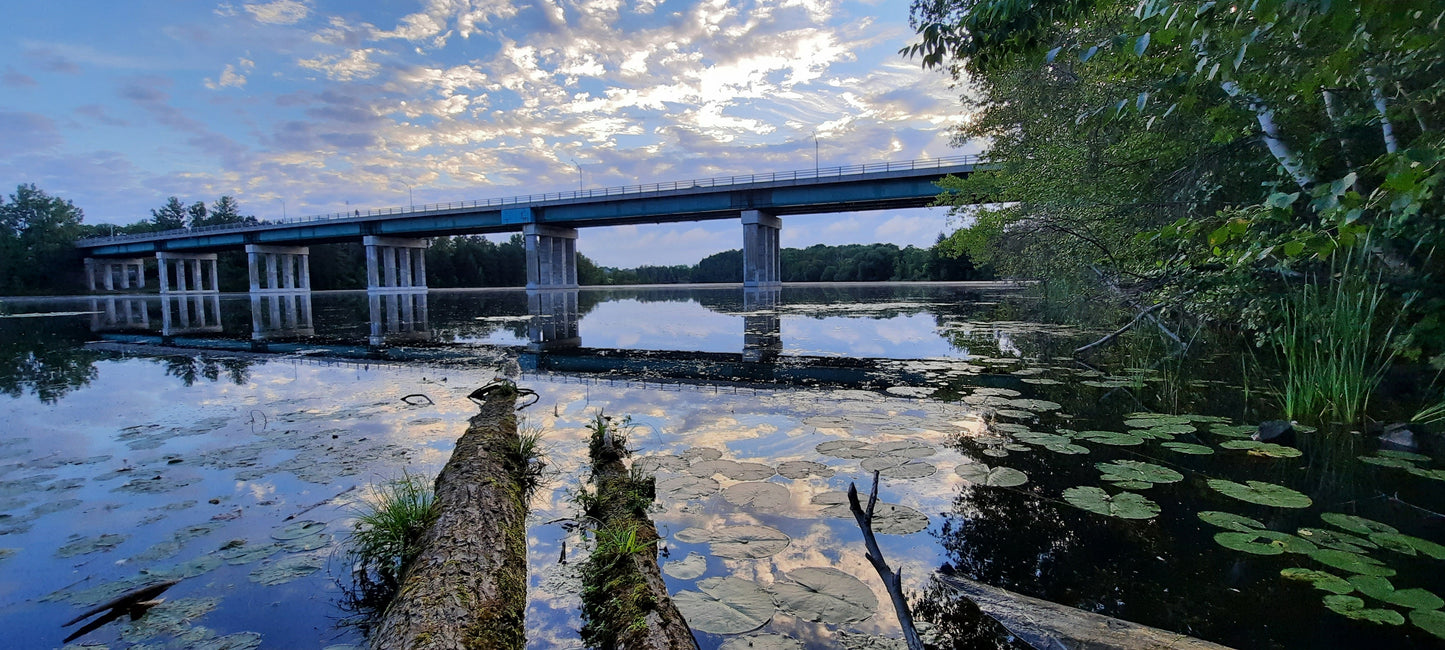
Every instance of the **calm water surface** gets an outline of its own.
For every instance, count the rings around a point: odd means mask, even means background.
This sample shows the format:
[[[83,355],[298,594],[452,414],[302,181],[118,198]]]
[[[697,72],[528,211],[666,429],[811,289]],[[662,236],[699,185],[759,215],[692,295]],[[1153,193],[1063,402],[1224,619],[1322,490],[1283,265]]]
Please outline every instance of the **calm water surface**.
[[[673,593],[707,589],[712,577],[744,579],[765,592],[803,568],[835,566],[873,591],[871,617],[821,621],[783,605],[752,634],[788,635],[809,647],[892,647],[900,633],[881,583],[864,558],[861,534],[837,504],[851,482],[866,490],[875,469],[881,471],[880,500],[895,505],[879,542],[941,646],[1007,648],[1012,641],[929,578],[942,565],[994,586],[1239,647],[1429,647],[1438,640],[1411,623],[1411,608],[1355,593],[1365,608],[1398,612],[1403,625],[1362,622],[1325,609],[1323,591],[1279,575],[1286,568],[1387,573],[1393,587],[1445,592],[1445,561],[1427,541],[1445,542],[1441,465],[1431,455],[1379,461],[1372,439],[1346,435],[1306,437],[1272,457],[1228,448],[1233,426],[1267,420],[1260,379],[1240,378],[1238,361],[1174,352],[1152,332],[1132,335],[1084,365],[1068,353],[1112,328],[1116,315],[1063,313],[1017,290],[985,285],[785,287],[781,292],[745,292],[737,287],[595,290],[533,295],[520,291],[449,291],[371,298],[359,291],[253,300],[242,294],[165,303],[157,297],[17,301],[0,307],[0,456],[0,624],[7,647],[62,647],[69,618],[130,588],[165,578],[182,579],[142,621],[109,623],[74,642],[115,647],[359,647],[365,642],[339,605],[349,576],[339,550],[368,487],[408,472],[435,475],[475,408],[464,395],[499,374],[515,374],[542,399],[525,413],[544,429],[555,476],[534,500],[530,525],[529,639],[533,648],[578,647],[577,567],[587,544],[568,524],[577,512],[569,497],[586,477],[586,424],[597,412],[631,417],[636,458],[659,477],[658,523]],[[1086,512],[1065,497],[1101,486],[1109,494],[1138,493],[1159,510],[1147,519],[1127,519]],[[1229,498],[1210,486],[1210,479],[1281,484],[1310,497],[1308,508],[1275,507]],[[1232,512],[1286,536],[1226,549],[1199,512]],[[766,527],[775,552],[741,553],[725,540],[741,526]],[[1320,518],[1323,513],[1358,515],[1390,526],[1353,534]],[[979,465],[1022,471],[1022,484],[991,485]],[[1318,550],[1344,549],[1374,564],[1361,568]],[[1144,470],[1143,483],[1108,481],[1125,467]],[[698,631],[707,649],[738,637]],[[399,399],[418,392],[434,403],[413,405]],[[1144,411],[1180,415],[1171,421],[1140,416]]]

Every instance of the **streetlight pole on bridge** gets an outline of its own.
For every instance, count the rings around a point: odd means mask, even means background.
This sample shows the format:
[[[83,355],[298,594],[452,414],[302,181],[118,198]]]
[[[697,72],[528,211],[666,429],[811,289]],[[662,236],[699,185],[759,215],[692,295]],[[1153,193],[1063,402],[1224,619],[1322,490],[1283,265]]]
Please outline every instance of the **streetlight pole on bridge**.
[[[286,201],[282,198],[276,198],[281,204],[283,208],[283,221],[287,219],[286,208]]]
[[[400,183],[407,187],[408,191],[409,202],[409,206],[411,209],[415,209],[413,190],[412,186],[407,182],[403,180],[399,179],[394,179],[395,181]]]

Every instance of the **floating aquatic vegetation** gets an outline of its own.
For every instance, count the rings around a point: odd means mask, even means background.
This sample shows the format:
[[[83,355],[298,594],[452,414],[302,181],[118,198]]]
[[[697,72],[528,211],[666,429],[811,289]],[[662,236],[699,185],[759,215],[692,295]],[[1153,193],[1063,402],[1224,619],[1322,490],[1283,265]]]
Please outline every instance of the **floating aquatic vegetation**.
[[[1019,470],[1007,467],[991,467],[982,463],[965,463],[957,465],[954,472],[970,483],[976,485],[995,487],[1012,487],[1025,484],[1028,480],[1027,474]]]
[[[907,506],[879,501],[875,506],[873,524],[874,532],[878,534],[907,535],[925,530],[929,522],[928,517],[917,510]],[[823,506],[822,512],[823,516],[852,520],[853,516],[848,503],[846,492],[837,491],[818,494],[812,498],[812,504]]]
[[[1053,411],[1061,409],[1062,405],[1058,403],[1046,400],[1036,399],[1013,399],[1008,403],[1013,407],[1023,410],[1037,412],[1042,412]]]
[[[1314,503],[1308,496],[1284,486],[1252,480],[1245,484],[1219,479],[1210,479],[1206,482],[1214,490],[1226,496],[1240,500],[1261,505],[1285,508],[1306,508]]]
[[[881,477],[900,480],[912,480],[931,476],[937,472],[937,468],[932,464],[916,461],[911,461],[884,468],[879,471]]]
[[[166,559],[174,556],[180,552],[182,548],[182,544],[174,540],[167,540],[155,544],[140,553],[133,556],[128,560],[131,562],[148,562]]]
[[[1320,518],[1325,522],[1347,531],[1364,535],[1368,535],[1372,533],[1398,533],[1399,531],[1393,527],[1386,524],[1358,516],[1340,513],[1327,512],[1321,514]]]
[[[124,542],[129,537],[121,534],[112,534],[108,533],[93,537],[84,537],[73,539],[56,550],[55,555],[62,558],[66,558],[103,551],[109,551]]]
[[[1032,377],[1028,377],[1021,379],[1021,382],[1036,385],[1060,385],[1064,382],[1049,378]]]
[[[272,532],[271,537],[277,540],[291,540],[315,534],[325,530],[326,524],[322,522],[309,520],[303,520],[294,522]]]
[[[251,581],[270,586],[286,583],[312,574],[325,567],[325,557],[313,554],[289,555],[277,561],[266,563],[250,572],[249,576]]]
[[[1407,451],[1387,449],[1381,449],[1376,452],[1376,456],[1421,462],[1429,462],[1432,457],[1425,455]]]
[[[1088,511],[1103,515],[1127,519],[1147,519],[1158,515],[1161,509],[1155,502],[1141,495],[1127,491],[1112,495],[1100,488],[1092,486],[1080,486],[1066,489],[1063,494],[1064,499],[1072,505]]]
[[[937,392],[937,388],[932,388],[908,386],[892,386],[885,389],[885,392],[895,396],[915,398],[925,398],[930,396]]]
[[[1411,460],[1397,458],[1376,456],[1359,456],[1358,459],[1362,462],[1379,466],[1404,469],[1416,468],[1416,466]]]
[[[683,580],[692,580],[698,578],[706,572],[707,562],[706,557],[695,552],[689,552],[685,559],[668,562],[663,565],[662,571],[672,577]]]
[[[1366,555],[1333,549],[1319,549],[1308,555],[1316,561],[1329,566],[1356,574],[1386,577],[1394,576],[1396,571],[1377,560]]]
[[[702,498],[716,493],[719,489],[719,484],[713,478],[702,478],[691,476],[681,476],[656,481],[656,488],[659,499],[664,498],[683,501]]]
[[[980,396],[995,396],[1011,398],[1020,396],[1023,394],[1017,390],[995,387],[980,387],[973,390],[972,394]]]
[[[788,489],[781,484],[769,482],[739,482],[722,490],[722,495],[728,502],[741,507],[750,507],[765,510],[781,510],[788,504],[790,496]]]
[[[805,479],[811,476],[817,476],[821,478],[827,478],[834,475],[834,470],[826,465],[812,461],[786,461],[779,464],[776,472],[783,477],[795,480]]]
[[[1297,534],[1304,538],[1308,539],[1322,547],[1358,553],[1364,553],[1369,550],[1378,548],[1378,545],[1364,538],[1349,534],[1321,528],[1306,528],[1298,529]]]
[[[759,463],[745,462],[723,459],[716,459],[693,463],[687,471],[697,478],[705,478],[720,474],[733,480],[758,481],[771,477],[776,473],[772,467]]]
[[[880,453],[877,449],[870,445],[861,441],[845,439],[824,442],[817,445],[814,450],[821,455],[847,459],[859,459],[870,458]]]
[[[1323,602],[1328,609],[1352,619],[1380,624],[1399,625],[1404,624],[1404,617],[1397,611],[1386,609],[1366,609],[1363,600],[1357,597],[1346,595],[1331,594],[1324,597]]]
[[[857,622],[869,617],[877,610],[878,601],[870,588],[854,576],[830,567],[806,567],[788,571],[781,580],[774,583],[770,588],[779,606],[783,611],[801,619],[835,625]]]
[[[145,494],[157,494],[172,491],[199,481],[198,477],[186,476],[169,476],[147,472],[142,476],[137,476],[124,484],[113,489],[112,491]]]
[[[876,443],[875,448],[880,452],[895,456],[910,458],[922,458],[934,455],[937,451],[932,445],[916,440],[895,440]]]
[[[1445,600],[1427,590],[1420,588],[1397,589],[1386,577],[1363,575],[1349,577],[1349,582],[1361,593],[1372,598],[1409,609],[1435,610],[1445,606]]]
[[[1151,428],[1163,426],[1188,426],[1193,419],[1189,416],[1164,415],[1156,414],[1133,414],[1138,417],[1132,417],[1124,422],[1125,426],[1132,428]],[[1193,432],[1195,428],[1191,427],[1186,431],[1180,433],[1188,433]]]
[[[180,640],[184,642],[189,650],[253,650],[262,646],[263,636],[254,632],[242,632],[230,634],[223,636],[215,636],[213,631],[203,628],[195,628],[191,632],[180,635]],[[198,632],[204,632],[206,636],[196,637]]]
[[[41,516],[70,509],[78,506],[84,503],[79,499],[61,499],[59,500],[45,502],[38,504],[31,510],[31,515],[35,517]]]
[[[712,555],[732,559],[753,559],[772,556],[787,547],[791,540],[789,536],[774,528],[754,525],[741,525],[737,526],[726,526],[711,530],[696,528],[688,528],[673,534],[676,540],[685,543],[696,544],[709,543]]]
[[[801,641],[785,635],[777,634],[758,634],[731,638],[725,641],[720,645],[718,650],[802,650],[806,647]]]
[[[1047,446],[1052,445],[1066,445],[1071,443],[1072,438],[1064,435],[1039,432],[1028,430],[1013,433],[1012,436],[1017,441],[1033,445]]]
[[[243,540],[232,540],[234,542],[223,547],[217,554],[229,565],[244,565],[267,558],[282,550],[281,544],[248,544]],[[241,544],[233,544],[237,541]]]
[[[1032,419],[1037,416],[1034,412],[1015,409],[1004,408],[995,410],[995,413],[1000,416],[1018,419]]]
[[[1277,444],[1245,439],[1240,440],[1230,440],[1220,443],[1221,448],[1236,450],[1247,450],[1250,455],[1274,458],[1292,458],[1301,456],[1302,452],[1296,448]]]
[[[1198,518],[1207,523],[1218,527],[1240,532],[1250,532],[1265,529],[1265,525],[1257,520],[1233,513],[1218,511],[1203,511],[1197,514]]]
[[[654,473],[658,471],[678,472],[685,471],[688,465],[687,461],[679,456],[671,455],[654,455],[638,458],[632,464],[632,469],[648,473]]]
[[[1348,581],[1328,572],[1295,567],[1281,570],[1280,575],[1288,580],[1305,581],[1310,582],[1314,588],[1336,594],[1347,594],[1354,591],[1354,586]]]
[[[1438,560],[1445,559],[1445,546],[1421,538],[1394,532],[1378,532],[1369,534],[1369,540],[1386,549],[1409,556],[1414,556],[1418,552]]]
[[[1127,460],[1119,460],[1105,463],[1096,463],[1095,467],[1104,474],[1103,479],[1109,481],[1123,481],[1152,483],[1175,483],[1183,480],[1183,474],[1169,468],[1147,462]]]
[[[147,611],[144,616],[137,620],[128,622],[121,628],[120,637],[131,644],[164,636],[176,636],[190,629],[192,621],[197,620],[215,609],[219,602],[220,598],[180,598],[166,600]]]
[[[1114,446],[1134,446],[1142,444],[1145,439],[1141,436],[1119,432],[1096,430],[1079,431],[1074,437],[1081,440]]]
[[[21,549],[13,548],[0,548],[0,561],[7,559],[15,555]]]
[[[680,591],[673,597],[674,603],[692,628],[709,634],[739,634],[758,629],[771,620],[775,607],[772,597],[753,581],[730,576],[704,579],[697,583],[697,591]]]
[[[1410,620],[1413,625],[1441,639],[1445,639],[1445,612],[1438,610],[1417,610],[1410,611]]]
[[[1314,544],[1288,533],[1266,530],[1253,530],[1246,532],[1223,532],[1215,534],[1214,539],[1220,545],[1230,549],[1260,555],[1275,555],[1286,553],[1308,554],[1318,550]]]
[[[1234,438],[1248,438],[1259,429],[1257,426],[1245,425],[1221,425],[1210,426],[1210,432],[1222,436]]]
[[[1445,481],[1445,469],[1426,469],[1412,466],[1405,469],[1411,474],[1420,477],[1435,480]]]
[[[1178,442],[1163,442],[1161,447],[1180,453],[1191,455],[1210,455],[1215,452],[1212,448],[1202,445],[1190,443]]]
[[[149,576],[167,580],[190,578],[205,574],[221,566],[223,562],[222,558],[217,554],[206,554],[170,566],[150,569],[142,571]]]

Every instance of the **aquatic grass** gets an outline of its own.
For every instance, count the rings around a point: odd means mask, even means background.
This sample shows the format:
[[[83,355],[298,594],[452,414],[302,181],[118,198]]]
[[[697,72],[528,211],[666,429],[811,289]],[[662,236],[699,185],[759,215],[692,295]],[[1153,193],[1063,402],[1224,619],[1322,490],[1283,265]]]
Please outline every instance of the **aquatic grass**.
[[[398,584],[406,568],[420,553],[422,535],[438,516],[432,482],[420,476],[404,471],[402,478],[371,487],[371,496],[360,508],[349,542],[350,553],[356,561],[356,570],[393,587]]]
[[[1394,326],[1393,321],[1381,331],[1382,322],[1385,318],[1385,285],[1377,273],[1372,279],[1364,255],[1350,251],[1343,260],[1332,265],[1328,281],[1323,283],[1305,281],[1292,290],[1281,303],[1282,323],[1271,336],[1281,363],[1282,375],[1278,396],[1286,419],[1319,422],[1357,423],[1365,416],[1372,394],[1379,385],[1394,356],[1390,341]]]
[[[518,433],[515,445],[506,449],[508,465],[521,489],[524,502],[529,502],[538,489],[550,480],[551,474],[548,453],[543,443],[545,433],[542,427],[524,419],[518,423]]]

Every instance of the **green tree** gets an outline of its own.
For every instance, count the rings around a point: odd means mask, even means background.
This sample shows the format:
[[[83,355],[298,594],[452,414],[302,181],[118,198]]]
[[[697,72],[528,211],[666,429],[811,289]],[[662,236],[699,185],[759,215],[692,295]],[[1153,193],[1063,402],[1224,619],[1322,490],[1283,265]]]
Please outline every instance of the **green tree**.
[[[72,244],[82,233],[83,212],[70,201],[49,195],[32,184],[21,184],[6,202],[0,198],[0,289],[7,293],[30,293],[68,288],[78,275],[81,259]]]
[[[189,211],[177,197],[171,195],[165,205],[158,209],[152,209],[152,222],[158,230],[168,230],[185,228]]]

